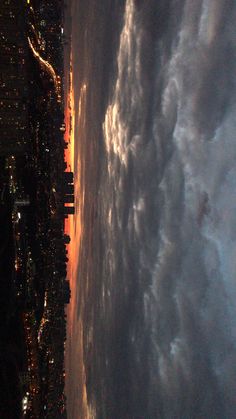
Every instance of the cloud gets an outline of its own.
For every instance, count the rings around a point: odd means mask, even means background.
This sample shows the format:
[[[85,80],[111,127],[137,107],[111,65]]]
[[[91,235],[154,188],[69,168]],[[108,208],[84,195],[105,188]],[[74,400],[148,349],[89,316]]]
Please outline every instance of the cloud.
[[[233,24],[235,20],[235,7],[232,1],[230,14],[225,1],[206,0],[195,2],[190,0],[174,2],[147,2],[127,0],[117,59],[117,77],[110,91],[103,127],[105,153],[101,156],[102,166],[98,199],[98,223],[94,242],[99,244],[99,250],[95,249],[94,261],[99,253],[98,269],[92,268],[86,278],[91,295],[91,306],[85,308],[87,327],[93,325],[91,343],[92,363],[88,366],[91,398],[97,407],[97,417],[108,418],[209,418],[233,418],[235,386],[234,362],[236,325],[235,318],[235,229],[235,113],[235,87],[233,77],[235,66],[235,54]]]

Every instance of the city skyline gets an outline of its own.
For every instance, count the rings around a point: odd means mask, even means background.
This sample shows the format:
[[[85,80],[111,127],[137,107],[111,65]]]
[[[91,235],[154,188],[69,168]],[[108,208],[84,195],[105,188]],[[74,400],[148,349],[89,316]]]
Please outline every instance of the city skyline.
[[[0,9],[0,233],[0,419],[235,419],[236,303],[235,262],[236,238],[235,220],[236,150],[235,146],[236,86],[234,78],[236,62],[235,26],[236,6],[233,0],[2,0]]]
[[[65,230],[65,223],[75,212],[74,201],[74,176],[64,157],[69,143],[64,139],[66,130],[64,96],[64,39],[63,34],[64,4],[61,0],[56,3],[49,0],[40,2],[11,0],[2,2],[0,13],[1,28],[0,131],[0,152],[1,172],[0,176],[1,204],[1,229],[5,232],[2,238],[0,277],[3,302],[1,359],[5,361],[6,367],[1,366],[1,373],[6,391],[0,394],[0,415],[2,419],[67,417],[66,407],[65,382],[66,375],[64,361],[67,316],[64,308],[70,303],[71,293],[67,272],[69,237]],[[13,332],[15,326],[18,333]],[[8,298],[10,303],[6,305]]]

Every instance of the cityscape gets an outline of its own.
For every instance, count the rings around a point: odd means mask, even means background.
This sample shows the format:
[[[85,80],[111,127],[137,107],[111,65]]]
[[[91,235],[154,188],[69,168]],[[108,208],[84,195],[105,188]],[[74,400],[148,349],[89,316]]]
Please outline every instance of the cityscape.
[[[236,19],[236,1],[230,0],[0,0],[0,415],[0,419],[236,419],[236,283],[235,279],[236,227],[236,149],[235,145],[236,93],[235,73],[236,61],[235,23]]]
[[[1,368],[0,415],[1,419],[33,418],[66,418],[65,373],[64,357],[66,336],[66,306],[70,300],[70,286],[67,277],[68,247],[71,239],[65,231],[65,220],[74,214],[74,177],[65,160],[65,151],[68,145],[64,137],[66,129],[64,114],[64,66],[63,51],[66,40],[63,33],[64,17],[64,2],[60,0],[48,0],[44,1],[32,0],[2,0],[0,10],[0,49],[1,53],[0,72],[0,222],[1,228],[0,271],[1,319],[0,323],[1,337],[0,360]]]

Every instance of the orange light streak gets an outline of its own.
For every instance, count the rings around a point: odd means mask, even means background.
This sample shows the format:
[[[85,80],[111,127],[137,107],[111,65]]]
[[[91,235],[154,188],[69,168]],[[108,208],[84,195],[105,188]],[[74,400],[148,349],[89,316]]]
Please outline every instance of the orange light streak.
[[[29,37],[28,38],[28,42],[31,49],[35,57],[39,62],[47,71],[51,76],[53,80],[58,98],[59,99],[61,99],[61,86],[60,77],[56,75],[56,73],[53,67],[48,61],[44,60],[37,50],[36,50],[31,41]]]

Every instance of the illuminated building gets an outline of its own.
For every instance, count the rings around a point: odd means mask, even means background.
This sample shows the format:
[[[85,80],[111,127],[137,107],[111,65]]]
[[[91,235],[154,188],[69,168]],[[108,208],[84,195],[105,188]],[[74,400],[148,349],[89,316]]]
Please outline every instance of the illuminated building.
[[[4,0],[1,2],[0,19],[0,52],[1,56],[0,67],[0,155],[7,155],[11,153],[18,154],[24,154],[27,148],[27,143],[29,135],[28,124],[28,71],[27,67],[28,57],[27,59],[28,51],[25,34],[22,30],[23,21],[24,17],[19,2],[15,1]]]

